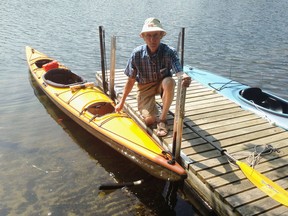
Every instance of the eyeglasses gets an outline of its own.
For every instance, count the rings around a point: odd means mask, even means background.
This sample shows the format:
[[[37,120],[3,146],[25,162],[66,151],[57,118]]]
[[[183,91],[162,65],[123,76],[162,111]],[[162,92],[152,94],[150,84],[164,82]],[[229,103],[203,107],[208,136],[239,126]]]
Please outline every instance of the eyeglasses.
[[[152,39],[156,39],[156,40],[161,38],[162,35],[159,33],[153,33],[155,34],[149,33],[147,33],[144,35],[145,39],[151,40]]]

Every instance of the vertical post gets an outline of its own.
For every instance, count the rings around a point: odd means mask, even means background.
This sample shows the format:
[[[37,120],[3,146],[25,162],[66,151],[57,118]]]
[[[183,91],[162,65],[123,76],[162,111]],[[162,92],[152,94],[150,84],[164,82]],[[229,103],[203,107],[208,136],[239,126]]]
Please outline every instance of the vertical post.
[[[179,101],[180,101],[177,125],[177,130],[176,145],[175,160],[179,162],[181,147],[182,140],[183,126],[183,121],[185,113],[185,107],[186,91],[186,87],[182,87],[181,82],[180,85],[180,97]],[[180,77],[179,79],[181,79]]]
[[[184,66],[184,44],[185,32],[185,28],[182,28],[181,31],[181,61],[182,69]]]
[[[175,114],[174,118],[173,139],[172,153],[175,160],[179,162],[180,158],[181,144],[182,141],[183,123],[185,108],[186,88],[182,86],[182,76],[178,77],[177,89],[176,106]],[[182,28],[181,33],[181,60],[181,64],[183,68],[184,62],[184,44],[185,28]],[[179,39],[180,41],[180,36]]]
[[[113,101],[116,97],[115,90],[114,91],[115,79],[115,73],[116,57],[116,37],[114,36],[112,36],[111,41],[111,49],[110,66],[110,83],[109,87],[110,97]]]
[[[106,72],[105,63],[105,47],[104,30],[103,26],[99,26],[99,30],[100,46],[101,62],[102,75],[102,79],[103,89],[104,93],[107,93],[107,86],[105,72]]]
[[[180,152],[178,153],[177,139],[178,129],[179,111],[180,101],[181,85],[181,78],[183,77],[178,77],[177,86],[176,101],[176,105],[174,118],[173,133],[172,151],[172,154],[173,158],[171,164],[174,164],[176,159],[178,161],[180,154]]]

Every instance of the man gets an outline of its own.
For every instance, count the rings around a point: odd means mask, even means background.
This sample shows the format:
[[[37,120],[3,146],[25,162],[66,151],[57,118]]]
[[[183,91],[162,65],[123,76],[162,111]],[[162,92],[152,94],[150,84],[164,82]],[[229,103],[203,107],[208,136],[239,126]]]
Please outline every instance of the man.
[[[174,97],[175,86],[175,82],[172,77],[171,68],[178,76],[182,76],[182,87],[188,87],[191,82],[191,77],[183,73],[183,70],[178,57],[176,50],[161,42],[161,39],[166,35],[166,31],[163,28],[159,20],[155,18],[148,18],[144,24],[140,35],[144,40],[146,44],[138,47],[134,49],[128,62],[124,73],[129,77],[124,88],[123,95],[119,103],[115,106],[115,111],[118,112],[123,108],[125,100],[133,88],[135,81],[138,81],[138,90],[137,94],[138,108],[147,126],[150,126],[157,122],[157,135],[160,137],[166,136],[168,132],[166,119],[170,107]],[[157,119],[158,110],[157,110],[155,98],[156,95],[161,95],[163,105],[161,113],[158,120]]]

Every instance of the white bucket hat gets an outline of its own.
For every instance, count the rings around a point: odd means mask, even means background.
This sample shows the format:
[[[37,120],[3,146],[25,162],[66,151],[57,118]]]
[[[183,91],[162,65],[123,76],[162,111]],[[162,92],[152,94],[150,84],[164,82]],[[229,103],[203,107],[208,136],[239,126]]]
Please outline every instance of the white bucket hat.
[[[163,29],[162,25],[158,19],[154,18],[149,18],[145,20],[142,30],[140,34],[141,37],[143,37],[143,33],[156,31],[160,31],[163,32],[163,36],[164,36],[166,35],[166,31]]]

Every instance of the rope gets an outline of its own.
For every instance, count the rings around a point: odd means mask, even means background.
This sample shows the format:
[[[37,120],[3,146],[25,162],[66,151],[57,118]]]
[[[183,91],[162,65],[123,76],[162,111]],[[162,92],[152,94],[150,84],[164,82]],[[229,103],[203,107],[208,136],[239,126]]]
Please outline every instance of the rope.
[[[275,149],[272,145],[268,144],[269,145],[265,145],[263,149],[259,148],[262,146],[260,145],[256,145],[254,149],[255,149],[253,153],[252,153],[248,156],[247,161],[250,166],[254,168],[257,164],[259,164],[261,157],[261,155],[268,155],[274,152],[280,153],[280,150],[276,148]]]
[[[271,126],[274,122],[268,117],[264,111],[259,108],[260,105],[258,105],[252,100],[249,101],[254,105],[254,107],[262,114],[259,114],[260,116],[261,117],[269,122],[270,125],[271,123]]]
[[[232,80],[231,80],[225,83],[224,82],[220,82],[208,83],[208,85],[212,88],[217,91],[221,91],[226,88],[231,88],[228,86],[229,84],[237,86],[238,85],[244,85],[242,84]],[[218,88],[217,88],[212,85],[219,85],[222,84],[222,86]]]

